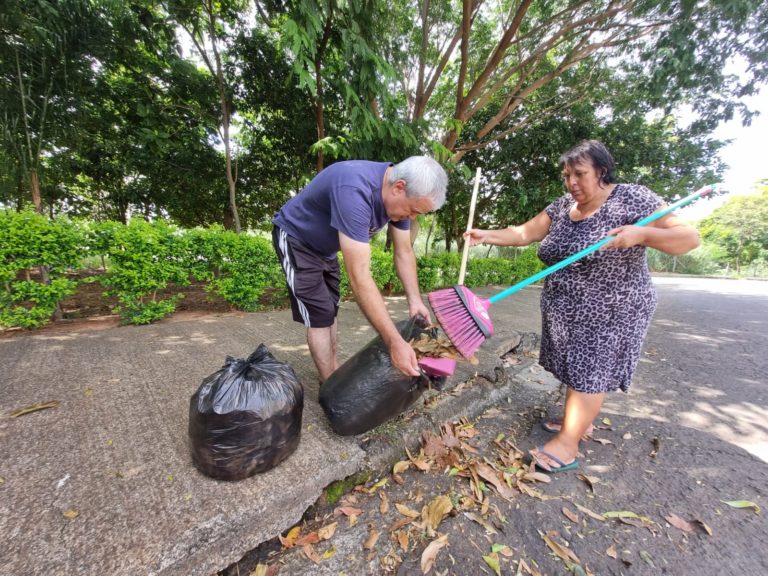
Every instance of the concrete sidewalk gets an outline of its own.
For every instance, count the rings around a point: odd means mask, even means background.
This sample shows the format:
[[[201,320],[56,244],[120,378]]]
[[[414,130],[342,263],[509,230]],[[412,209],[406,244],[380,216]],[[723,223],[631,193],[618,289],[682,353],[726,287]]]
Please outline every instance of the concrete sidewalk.
[[[416,445],[421,430],[460,416],[474,417],[496,401],[519,403],[521,411],[544,399],[557,384],[538,371],[531,379],[532,360],[509,369],[500,357],[517,345],[523,333],[539,331],[539,289],[533,286],[494,305],[491,311],[497,334],[478,351],[479,366],[462,363],[445,391],[435,394],[427,406],[419,400],[405,417],[387,424],[387,433],[363,444],[360,437],[340,437],[332,432],[317,401],[317,375],[305,344],[303,327],[291,321],[289,311],[209,316],[187,321],[168,320],[145,327],[128,326],[100,330],[51,330],[0,338],[0,358],[2,362],[0,413],[0,562],[4,573],[18,575],[74,574],[117,575],[155,574],[192,576],[212,574],[238,560],[244,553],[295,524],[328,484],[364,469],[381,470],[400,457],[404,445]],[[187,441],[189,399],[204,378],[221,367],[227,355],[245,358],[263,341],[276,358],[293,366],[306,389],[301,442],[295,454],[272,471],[233,484],[204,477],[192,466]],[[376,335],[354,302],[344,303],[339,316],[339,349],[342,362]],[[27,405],[57,400],[59,406],[11,419],[9,413]],[[404,298],[389,298],[388,305],[395,320],[407,317]],[[486,297],[497,290],[477,290]],[[456,391],[459,382],[473,382]]]

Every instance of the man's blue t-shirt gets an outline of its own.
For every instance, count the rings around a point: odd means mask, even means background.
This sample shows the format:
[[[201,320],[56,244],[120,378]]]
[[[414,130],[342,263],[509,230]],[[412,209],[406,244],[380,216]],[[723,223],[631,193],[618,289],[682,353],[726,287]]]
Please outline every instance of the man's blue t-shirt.
[[[277,213],[272,222],[291,236],[298,239],[322,256],[329,259],[333,258],[340,249],[338,231],[357,241],[366,242],[389,222],[382,198],[382,186],[384,175],[391,163],[355,160],[335,163],[322,170],[300,193],[288,201]],[[410,230],[410,220],[392,222],[399,229]]]

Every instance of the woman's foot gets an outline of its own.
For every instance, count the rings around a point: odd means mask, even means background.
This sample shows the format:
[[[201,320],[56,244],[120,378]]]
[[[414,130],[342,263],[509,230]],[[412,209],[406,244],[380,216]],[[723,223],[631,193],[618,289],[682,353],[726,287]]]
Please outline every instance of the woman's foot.
[[[541,422],[541,425],[544,430],[551,433],[559,433],[562,427],[562,418],[555,419],[545,420]],[[583,439],[591,438],[591,436],[594,431],[594,427],[591,423],[584,434]]]
[[[579,464],[577,459],[578,453],[578,449],[574,452],[554,439],[542,446],[536,448],[529,451],[532,460],[538,468],[550,473],[575,469]]]

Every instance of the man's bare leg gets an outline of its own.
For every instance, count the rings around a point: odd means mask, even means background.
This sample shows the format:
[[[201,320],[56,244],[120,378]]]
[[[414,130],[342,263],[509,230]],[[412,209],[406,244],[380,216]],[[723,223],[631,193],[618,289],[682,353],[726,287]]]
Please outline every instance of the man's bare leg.
[[[311,355],[318,371],[321,381],[325,381],[338,367],[337,356],[337,323],[335,319],[334,322],[330,327],[318,328],[307,328],[307,341]]]

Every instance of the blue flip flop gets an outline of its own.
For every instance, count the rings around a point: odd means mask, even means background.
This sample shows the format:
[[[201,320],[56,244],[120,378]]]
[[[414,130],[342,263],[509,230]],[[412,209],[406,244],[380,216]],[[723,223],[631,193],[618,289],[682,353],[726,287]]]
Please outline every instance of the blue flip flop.
[[[576,458],[571,462],[566,464],[557,457],[547,451],[543,450],[543,446],[541,446],[536,449],[538,454],[539,453],[543,455],[555,462],[559,466],[555,468],[547,467],[538,461],[536,454],[530,453],[531,458],[537,468],[546,473],[557,473],[577,469],[579,466],[579,462]]]

